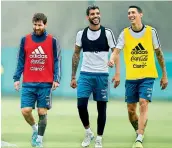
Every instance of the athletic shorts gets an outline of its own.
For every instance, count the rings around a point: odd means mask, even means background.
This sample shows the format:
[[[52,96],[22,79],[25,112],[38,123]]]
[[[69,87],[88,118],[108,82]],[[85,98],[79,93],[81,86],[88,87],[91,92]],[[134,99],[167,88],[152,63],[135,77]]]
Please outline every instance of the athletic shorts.
[[[30,107],[34,109],[36,104],[37,104],[37,108],[45,108],[50,109],[52,105],[52,99],[51,88],[34,88],[22,87],[21,102],[21,108]]]
[[[148,100],[150,103],[152,100],[152,96],[153,86],[155,79],[156,78],[143,78],[145,79],[131,80],[126,80],[125,85],[125,102],[130,103],[135,103],[139,102],[139,99],[142,98]]]
[[[108,78],[109,74],[107,73],[97,73],[85,72],[81,72],[77,83],[77,98],[89,98],[92,92],[93,94],[93,99],[96,101],[108,101],[109,95],[109,83]]]

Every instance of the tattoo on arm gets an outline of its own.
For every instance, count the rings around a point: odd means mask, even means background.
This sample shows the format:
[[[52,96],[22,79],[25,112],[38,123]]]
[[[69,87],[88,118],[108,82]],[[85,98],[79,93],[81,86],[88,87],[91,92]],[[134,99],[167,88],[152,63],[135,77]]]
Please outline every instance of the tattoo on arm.
[[[77,69],[78,67],[79,62],[80,58],[80,55],[81,47],[80,47],[76,45],[75,44],[75,49],[72,59],[72,78],[75,78]]]
[[[163,53],[161,49],[162,48],[159,48],[155,49],[156,56],[157,58],[163,73],[164,74],[166,74],[166,68],[164,58]]]

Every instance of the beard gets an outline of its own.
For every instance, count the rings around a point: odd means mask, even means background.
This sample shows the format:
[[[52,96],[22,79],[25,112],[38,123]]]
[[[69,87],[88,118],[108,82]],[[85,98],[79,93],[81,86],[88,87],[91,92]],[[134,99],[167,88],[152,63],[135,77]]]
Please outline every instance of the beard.
[[[95,25],[99,25],[100,23],[100,18],[98,16],[97,20],[98,18],[98,21],[94,22],[95,17],[94,19],[90,19],[89,17],[89,20],[90,24]]]
[[[39,36],[43,34],[45,30],[43,28],[42,30],[40,29],[38,30],[34,29],[34,33],[37,35],[39,35]]]

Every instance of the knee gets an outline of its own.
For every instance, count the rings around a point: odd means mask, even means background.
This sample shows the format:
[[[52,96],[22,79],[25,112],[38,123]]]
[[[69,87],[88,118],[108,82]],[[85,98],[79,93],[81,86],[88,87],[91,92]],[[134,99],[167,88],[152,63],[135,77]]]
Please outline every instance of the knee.
[[[47,113],[47,109],[43,108],[39,108],[38,111],[38,115],[46,115]]]
[[[133,116],[136,115],[136,108],[132,107],[128,107],[128,113],[131,118]]]
[[[78,110],[87,110],[87,106],[85,105],[77,105]]]
[[[32,108],[22,108],[21,111],[24,116],[27,116],[31,114],[32,110]]]
[[[148,107],[148,100],[142,99],[140,99],[139,104],[140,104],[140,108],[143,109]]]
[[[98,114],[105,115],[106,115],[107,104],[108,103],[103,101],[99,101],[98,100],[97,105]]]
[[[88,99],[78,99],[77,106],[78,110],[82,110],[85,109],[83,110],[87,109]]]
[[[47,115],[46,114],[44,115],[39,115],[39,123],[37,124],[44,126],[47,124]]]
[[[128,111],[129,116],[133,116],[136,115],[136,111],[131,109],[129,110]]]

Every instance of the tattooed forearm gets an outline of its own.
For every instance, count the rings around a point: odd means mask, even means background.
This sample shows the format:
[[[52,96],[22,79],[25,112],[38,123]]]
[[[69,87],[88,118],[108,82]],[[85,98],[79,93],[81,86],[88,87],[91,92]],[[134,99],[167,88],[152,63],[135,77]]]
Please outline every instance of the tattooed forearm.
[[[80,59],[80,55],[79,55],[76,53],[74,53],[72,59],[72,77],[75,77],[78,66],[79,61]]]
[[[75,46],[75,51],[72,58],[72,78],[75,78],[77,69],[78,67],[79,62],[80,58],[80,52],[81,48],[77,46]]]
[[[164,59],[162,50],[159,48],[157,49],[155,49],[156,56],[157,58],[163,73],[163,75],[166,75],[166,68]]]

